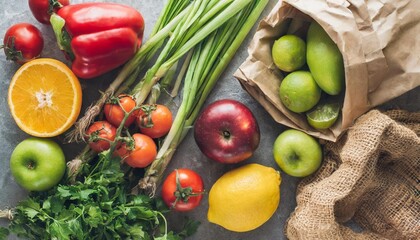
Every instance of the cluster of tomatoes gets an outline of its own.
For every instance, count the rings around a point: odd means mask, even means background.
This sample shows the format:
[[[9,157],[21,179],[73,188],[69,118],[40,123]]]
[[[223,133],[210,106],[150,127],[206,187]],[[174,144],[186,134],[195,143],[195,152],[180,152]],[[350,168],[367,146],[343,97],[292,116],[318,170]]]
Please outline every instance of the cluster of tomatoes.
[[[145,104],[136,109],[136,103],[134,97],[123,94],[112,98],[103,106],[104,120],[97,121],[90,125],[86,132],[86,139],[91,149],[97,153],[110,149],[112,142],[117,141],[113,154],[120,157],[130,166],[134,168],[142,168],[146,167],[156,158],[157,152],[157,146],[154,140],[166,135],[169,131],[172,125],[172,114],[169,108],[164,105],[158,104]],[[130,136],[117,136],[117,129],[123,124],[126,129],[136,124],[138,131]]]
[[[155,140],[165,136],[169,131],[172,125],[172,114],[170,110],[167,106],[159,104],[145,104],[137,109],[135,100],[132,96],[123,94],[110,99],[103,108],[104,120],[94,122],[86,131],[86,139],[91,149],[96,152],[102,152],[110,149],[113,142],[117,142],[113,155],[120,157],[128,165],[134,168],[144,168],[151,164],[157,155],[157,147]],[[167,176],[162,186],[162,198],[166,205],[178,211],[188,211],[197,207],[201,201],[204,190],[204,185],[201,176],[193,170],[187,169],[176,169]],[[117,129],[123,125],[127,129],[134,126],[139,131],[129,136],[118,136]]]

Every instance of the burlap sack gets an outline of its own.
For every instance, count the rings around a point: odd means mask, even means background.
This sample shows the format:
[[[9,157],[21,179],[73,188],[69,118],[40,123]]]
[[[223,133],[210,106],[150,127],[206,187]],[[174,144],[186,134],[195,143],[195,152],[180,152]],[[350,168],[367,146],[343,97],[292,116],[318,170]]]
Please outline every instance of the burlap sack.
[[[290,217],[285,227],[285,233],[289,239],[321,239],[325,240],[334,239],[420,239],[420,113],[410,113],[400,110],[386,112],[386,115],[376,110],[372,110],[359,118],[353,127],[336,143],[329,142],[324,146],[325,155],[322,167],[312,176],[305,179],[298,185],[297,194],[297,207]],[[363,232],[355,232],[343,224],[352,219],[365,229]]]
[[[278,123],[303,131],[316,137],[332,141],[336,141],[345,130],[352,125],[356,118],[371,109],[419,86],[420,86],[420,62],[419,58],[420,46],[420,0],[284,0],[280,0],[273,8],[271,12],[261,21],[248,49],[249,56],[234,74],[242,85],[267,111]],[[342,98],[342,117],[329,130],[321,131],[310,127],[307,123],[305,114],[299,114],[289,111],[282,103],[279,97],[279,87],[284,75],[274,65],[271,55],[271,49],[274,41],[287,33],[300,32],[292,30],[290,19],[295,19],[306,22],[315,20],[325,29],[342,53],[345,67],[346,88]]]

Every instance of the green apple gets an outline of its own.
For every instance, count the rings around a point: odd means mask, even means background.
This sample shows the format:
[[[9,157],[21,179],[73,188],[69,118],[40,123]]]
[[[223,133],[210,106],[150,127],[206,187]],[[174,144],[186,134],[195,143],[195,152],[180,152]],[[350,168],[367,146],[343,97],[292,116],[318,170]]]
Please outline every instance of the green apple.
[[[289,175],[297,177],[305,177],[315,172],[320,167],[322,159],[322,152],[320,144],[311,136],[299,130],[290,129],[283,132],[278,136],[274,143],[273,150],[274,159],[280,168]]]
[[[60,146],[55,142],[51,140],[42,138],[28,138],[18,144],[12,153],[10,160],[10,168],[16,182],[24,188],[30,191],[45,191],[56,185],[63,178],[66,168],[66,163],[64,154]]]

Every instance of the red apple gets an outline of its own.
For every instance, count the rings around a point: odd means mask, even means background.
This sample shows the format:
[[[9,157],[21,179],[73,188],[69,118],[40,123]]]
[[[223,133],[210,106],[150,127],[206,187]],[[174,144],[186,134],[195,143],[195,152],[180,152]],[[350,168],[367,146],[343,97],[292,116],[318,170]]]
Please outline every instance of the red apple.
[[[214,102],[205,108],[196,121],[194,128],[194,138],[200,150],[209,158],[222,163],[236,163],[244,160],[250,157],[259,145],[260,137],[260,133],[258,124],[254,116],[248,107],[235,100],[225,99]]]

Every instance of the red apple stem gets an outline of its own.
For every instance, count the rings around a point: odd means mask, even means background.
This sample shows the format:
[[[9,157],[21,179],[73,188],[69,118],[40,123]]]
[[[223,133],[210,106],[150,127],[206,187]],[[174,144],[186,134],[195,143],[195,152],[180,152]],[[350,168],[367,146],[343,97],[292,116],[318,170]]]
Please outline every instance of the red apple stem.
[[[223,135],[225,139],[229,139],[231,135],[230,132],[225,130],[224,132],[223,130]]]

